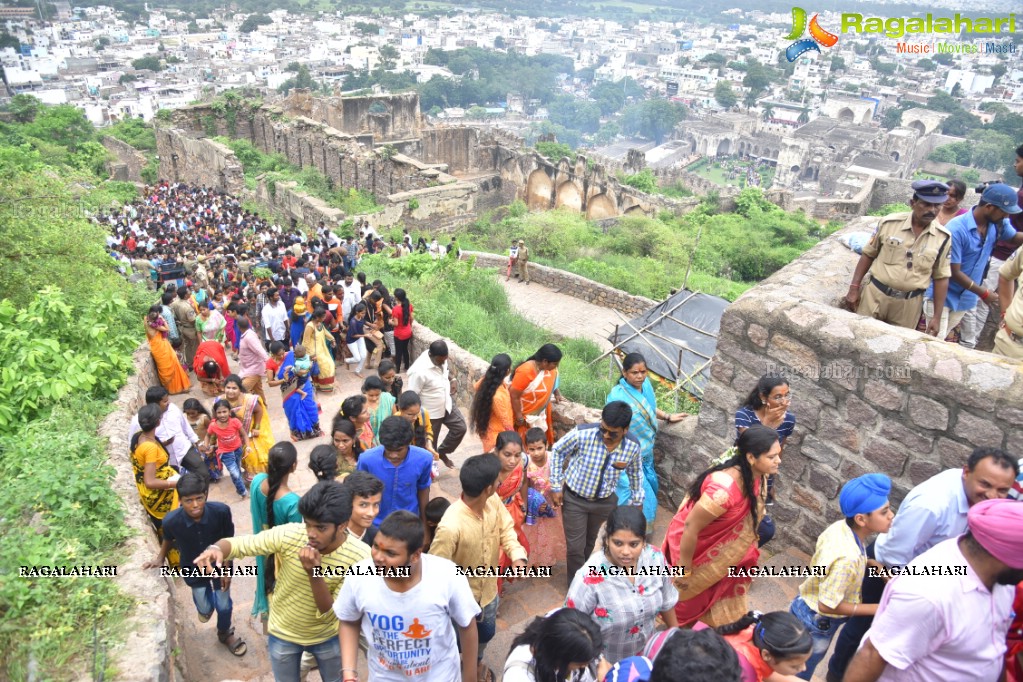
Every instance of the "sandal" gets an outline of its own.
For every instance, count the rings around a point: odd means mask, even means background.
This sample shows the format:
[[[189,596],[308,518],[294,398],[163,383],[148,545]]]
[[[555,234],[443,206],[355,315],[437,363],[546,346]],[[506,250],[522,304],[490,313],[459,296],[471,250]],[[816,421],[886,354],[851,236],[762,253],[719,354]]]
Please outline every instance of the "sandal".
[[[232,654],[239,657],[244,655],[247,650],[247,646],[243,640],[235,635],[234,627],[225,633],[218,632],[218,640],[227,647]]]
[[[495,678],[494,671],[480,662],[478,666],[477,682],[494,682]]]

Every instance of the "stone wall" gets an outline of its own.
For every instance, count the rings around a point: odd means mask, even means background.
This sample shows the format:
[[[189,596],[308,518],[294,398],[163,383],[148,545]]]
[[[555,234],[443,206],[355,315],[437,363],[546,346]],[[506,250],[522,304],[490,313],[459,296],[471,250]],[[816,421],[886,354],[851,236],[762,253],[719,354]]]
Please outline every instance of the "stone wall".
[[[348,135],[369,136],[372,145],[418,139],[422,124],[418,92],[352,97],[314,97],[308,89],[293,89],[281,105],[286,115],[305,117],[325,124]]]
[[[244,177],[241,164],[233,152],[224,145],[212,140],[194,138],[181,129],[156,127],[157,150],[160,161],[159,178],[169,180],[213,187],[234,195],[240,195],[244,189]]]
[[[612,308],[628,315],[640,315],[658,303],[643,296],[635,296],[572,273],[530,262],[529,266],[530,280],[546,286],[559,292],[593,304]],[[508,259],[507,255],[498,255],[484,252],[462,251],[462,258],[475,257],[475,267],[496,268],[503,272],[507,265]]]
[[[893,478],[892,504],[899,504],[910,488],[942,470],[962,466],[973,447],[994,445],[1018,453],[1023,451],[1023,431],[1013,427],[1023,421],[1023,366],[1018,362],[939,341],[915,331],[894,327],[838,309],[835,304],[847,289],[857,256],[832,236],[742,296],[725,311],[697,429],[689,448],[668,450],[657,466],[670,503],[680,502],[686,485],[733,441],[735,411],[762,373],[774,370],[788,373],[797,425],[794,435],[785,446],[772,514],[781,541],[811,553],[816,539],[827,524],[840,517],[836,496],[843,482],[866,472],[882,472]],[[872,228],[878,218],[861,218],[839,233]]]
[[[869,201],[864,207],[863,213],[877,210],[889,204],[907,204],[906,210],[909,210],[908,203],[913,194],[911,179],[884,178],[876,178],[871,192],[869,196]],[[974,191],[974,187],[968,184],[966,194],[961,205],[967,207],[975,205],[979,202],[979,195]]]
[[[101,144],[114,155],[116,161],[108,163],[111,174],[116,181],[142,182],[141,171],[148,164],[148,159],[145,154],[123,141],[109,136],[103,136],[100,140]]]
[[[171,593],[172,581],[158,577],[155,571],[143,571],[141,566],[155,555],[158,548],[155,534],[147,514],[141,504],[129,459],[128,429],[132,418],[145,403],[145,393],[148,387],[159,384],[156,368],[147,345],[143,343],[134,353],[134,372],[119,392],[114,411],[103,420],[98,432],[107,442],[108,463],[116,472],[112,485],[113,492],[124,502],[124,518],[132,535],[125,543],[116,581],[120,590],[136,602],[135,610],[127,618],[124,641],[110,652],[112,666],[116,669],[119,682],[166,682],[174,678],[172,666],[184,660],[173,658],[174,636]]]

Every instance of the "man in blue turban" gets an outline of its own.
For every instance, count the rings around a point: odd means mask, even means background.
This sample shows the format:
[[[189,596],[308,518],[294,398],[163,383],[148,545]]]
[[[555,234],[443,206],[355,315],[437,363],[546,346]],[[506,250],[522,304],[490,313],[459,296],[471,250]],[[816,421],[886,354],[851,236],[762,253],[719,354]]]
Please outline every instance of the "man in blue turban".
[[[893,517],[888,498],[892,483],[886,475],[874,473],[861,476],[846,483],[839,494],[839,507],[845,519],[833,523],[818,538],[811,566],[818,573],[804,581],[789,609],[806,626],[813,640],[813,647],[804,671],[796,676],[804,680],[811,680],[816,667],[826,655],[832,639],[849,617],[856,615],[873,615],[877,604],[862,604],[861,587],[868,563],[865,547],[871,535],[888,531]]]

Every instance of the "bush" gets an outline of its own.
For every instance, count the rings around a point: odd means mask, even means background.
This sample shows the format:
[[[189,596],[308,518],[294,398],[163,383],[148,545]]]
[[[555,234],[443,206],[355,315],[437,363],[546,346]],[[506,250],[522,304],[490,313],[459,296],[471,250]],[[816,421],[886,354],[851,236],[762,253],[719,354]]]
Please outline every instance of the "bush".
[[[111,126],[105,130],[105,134],[123,141],[135,148],[144,151],[156,151],[155,133],[153,128],[138,118],[129,118]]]
[[[117,565],[124,556],[119,547],[129,534],[123,520],[122,502],[111,489],[115,469],[107,464],[104,443],[96,434],[99,418],[110,406],[106,402],[63,399],[47,418],[21,424],[0,439],[0,478],[4,483],[4,493],[0,498],[0,593],[0,610],[4,615],[0,638],[0,679],[32,679],[31,661],[37,661],[45,679],[103,679],[103,652],[121,637],[120,627],[133,602],[118,591],[114,580],[101,578],[37,579],[16,577],[20,566]],[[86,661],[91,652],[93,660],[88,668]],[[45,382],[53,377],[38,376]]]

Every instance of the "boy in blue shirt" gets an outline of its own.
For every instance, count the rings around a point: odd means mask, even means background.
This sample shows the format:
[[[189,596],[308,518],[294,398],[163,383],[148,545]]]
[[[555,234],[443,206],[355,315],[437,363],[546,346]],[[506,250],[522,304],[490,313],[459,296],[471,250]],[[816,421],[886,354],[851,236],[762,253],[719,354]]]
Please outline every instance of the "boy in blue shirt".
[[[175,546],[180,554],[180,568],[176,575],[180,575],[190,589],[201,622],[208,622],[216,610],[218,639],[236,656],[245,655],[247,648],[245,642],[235,634],[231,622],[233,606],[229,591],[230,587],[232,566],[228,561],[223,568],[222,575],[211,577],[195,565],[195,559],[210,545],[222,539],[234,537],[234,527],[230,508],[225,503],[208,501],[208,481],[194,473],[185,473],[176,484],[180,506],[167,514],[163,521],[163,541],[156,557],[143,565],[144,569],[161,567],[169,551]]]

